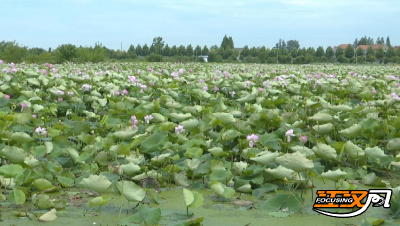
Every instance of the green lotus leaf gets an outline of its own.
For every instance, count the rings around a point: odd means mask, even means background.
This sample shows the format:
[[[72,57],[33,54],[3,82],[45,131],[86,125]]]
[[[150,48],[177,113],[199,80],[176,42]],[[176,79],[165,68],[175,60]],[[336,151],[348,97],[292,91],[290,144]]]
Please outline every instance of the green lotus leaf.
[[[356,124],[355,124],[350,127],[346,129],[338,131],[340,132],[337,132],[343,136],[351,138],[355,138],[359,136],[361,134],[362,128],[360,125]]]
[[[325,123],[330,122],[334,119],[333,118],[330,114],[324,113],[316,113],[318,114],[313,115],[315,116],[309,117],[310,120],[317,121],[320,123]]]
[[[276,158],[275,161],[281,165],[282,165],[287,168],[291,169],[297,172],[300,172],[305,170],[314,168],[314,164],[312,160],[307,159],[305,155],[299,152],[294,152],[296,153],[287,153],[284,155]]]
[[[118,191],[130,202],[142,202],[146,195],[146,191],[141,187],[135,184],[134,182],[130,181],[118,181],[115,185]]]
[[[130,139],[134,136],[137,131],[137,129],[129,128],[129,129],[121,131],[116,131],[118,132],[113,133],[113,137],[114,136],[117,138],[122,139],[126,139],[124,140]]]
[[[315,154],[312,149],[306,148],[308,147],[303,146],[295,145],[297,146],[290,147],[293,151],[298,152],[299,152],[306,155],[306,157],[310,157],[314,155],[315,155]]]
[[[235,194],[235,192],[232,188],[228,187],[225,185],[217,181],[213,181],[210,186],[211,190],[217,194],[218,196],[222,196],[229,199],[230,198]]]
[[[109,202],[111,200],[112,196],[108,195],[104,196],[99,196],[94,198],[90,200],[89,204],[89,208],[90,206],[91,208],[95,206],[102,206]]]
[[[5,178],[12,178],[19,174],[23,173],[23,167],[21,165],[17,164],[11,164],[7,165],[4,165],[0,166],[0,175],[4,175]]]
[[[186,153],[185,151],[184,156],[188,158],[201,157],[203,153],[203,149],[201,148],[195,147],[191,147],[193,148],[187,148]]]
[[[266,172],[272,176],[277,179],[281,179],[282,180],[285,178],[289,180],[291,180],[295,178],[297,173],[291,169],[289,169],[281,165],[280,164],[277,168],[273,169],[268,169],[270,168],[265,169],[265,173]]]
[[[293,194],[279,194],[279,193],[274,196],[268,199],[262,203],[258,206],[258,209],[269,211],[271,212],[278,211],[281,209],[288,209],[288,211],[295,212],[299,211],[303,208],[304,198],[300,197],[296,194],[292,195]]]
[[[323,159],[327,160],[336,161],[337,159],[337,154],[335,149],[328,145],[321,143],[317,143],[317,145],[312,148],[314,149],[312,149],[317,156]]]
[[[235,118],[234,117],[231,113],[214,113],[212,114],[216,119],[221,120],[222,124],[224,125],[228,125],[236,122]]]
[[[54,186],[51,182],[45,179],[41,178],[40,179],[36,179],[33,183],[33,184],[38,190],[42,191],[53,188]]]
[[[184,121],[192,117],[193,116],[189,113],[183,114],[174,113],[171,113],[170,116],[174,119],[180,122],[183,121]]]
[[[23,163],[25,159],[27,156],[26,152],[22,149],[15,146],[7,146],[0,150],[0,156],[3,156],[7,158],[12,163],[18,164]]]
[[[160,151],[161,149],[165,144],[168,140],[168,135],[164,132],[157,132],[146,138],[141,145],[142,152],[145,153],[149,153],[157,151]]]
[[[229,130],[225,131],[222,135],[222,140],[225,141],[231,141],[240,136],[242,133],[236,130],[230,129],[232,130]]]
[[[24,163],[30,167],[32,169],[38,166],[40,166],[41,163],[32,155],[27,156],[24,160]]]
[[[215,148],[208,149],[208,153],[209,152],[215,157],[220,157],[225,155],[228,154],[224,152],[222,148],[218,147],[213,147]]]
[[[400,169],[400,162],[396,162],[392,161],[389,166],[390,168],[390,166],[394,166],[395,168]]]
[[[175,184],[186,187],[189,186],[189,181],[185,174],[181,173],[174,173],[174,180]]]
[[[322,135],[326,134],[330,132],[334,129],[334,127],[332,123],[328,123],[328,124],[319,125],[315,125],[313,128],[315,131]]]
[[[93,190],[100,193],[103,192],[112,192],[112,184],[110,180],[106,177],[103,175],[91,175],[87,178],[85,178],[80,182],[80,186],[87,189]]]
[[[184,126],[185,130],[191,131],[197,128],[198,128],[199,122],[199,120],[195,119],[188,119],[190,120],[186,120],[180,123],[180,124]]]
[[[352,110],[353,108],[347,105],[338,105],[334,106],[330,106],[330,109],[336,112],[347,112]]]
[[[123,174],[128,176],[132,176],[136,174],[141,172],[141,170],[140,166],[135,164],[132,162],[129,163],[124,165],[121,165],[122,171],[123,169]]]
[[[153,157],[151,160],[152,163],[156,163],[162,165],[169,161],[170,159],[170,157],[171,153],[166,153],[164,154],[163,154]]]
[[[10,203],[13,203],[17,205],[21,205],[25,203],[26,199],[26,197],[23,191],[14,188],[9,194],[9,199]]]
[[[188,170],[194,171],[199,167],[200,163],[201,163],[199,159],[187,159],[184,161],[184,165],[190,169]]]
[[[54,202],[49,199],[51,198],[47,195],[43,194],[36,195],[36,193],[33,198],[32,196],[32,201],[34,204],[34,205],[40,209],[47,209],[54,208]]]
[[[162,115],[158,113],[153,113],[151,114],[153,117],[155,122],[158,123],[163,122],[165,119],[166,118]]]
[[[395,138],[391,140],[390,140],[387,145],[387,148],[389,151],[400,150],[400,138]]]
[[[47,212],[40,217],[39,220],[40,221],[44,222],[48,222],[53,221],[57,219],[57,217],[56,213],[57,213],[56,209],[53,208],[53,209],[48,212]]]
[[[388,155],[385,155],[384,151],[382,150],[377,146],[376,146],[372,148],[368,147],[365,150],[365,152],[366,156],[374,160],[384,158]]]
[[[348,153],[350,158],[354,159],[358,159],[363,157],[365,154],[365,152],[358,146],[354,144],[350,141],[347,141],[344,145],[344,150]]]
[[[68,188],[70,188],[74,186],[74,180],[70,178],[61,176],[60,175],[57,179],[62,186]]]
[[[155,225],[160,221],[161,217],[161,209],[159,208],[151,208],[144,205],[140,205],[139,207],[139,211],[136,213],[123,219],[118,222],[119,225],[129,225],[133,224],[150,225]]]
[[[322,173],[321,176],[326,179],[334,181],[338,181],[339,179],[344,178],[347,174],[347,173],[339,169],[338,169],[334,171],[328,170],[330,171],[326,172]]]
[[[379,187],[385,187],[386,185],[386,184],[382,182],[381,178],[378,177],[374,174],[376,173],[369,173],[369,174],[362,178],[362,182],[366,185],[374,186]]]
[[[273,152],[265,151],[256,155],[256,157],[253,157],[249,159],[253,161],[254,161],[263,165],[267,165],[275,160],[280,154],[279,152]]]

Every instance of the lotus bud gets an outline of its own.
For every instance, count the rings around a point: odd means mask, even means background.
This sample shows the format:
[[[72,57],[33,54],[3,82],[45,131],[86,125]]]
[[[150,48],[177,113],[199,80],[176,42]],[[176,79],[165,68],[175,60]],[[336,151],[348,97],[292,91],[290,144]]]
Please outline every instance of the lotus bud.
[[[119,164],[117,172],[120,177],[123,173],[123,171],[120,165]]]

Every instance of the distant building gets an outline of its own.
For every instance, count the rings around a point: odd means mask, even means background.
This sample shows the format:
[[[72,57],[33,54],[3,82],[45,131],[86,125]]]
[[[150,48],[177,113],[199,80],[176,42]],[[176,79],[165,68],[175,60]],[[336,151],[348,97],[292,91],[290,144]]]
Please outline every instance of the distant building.
[[[206,62],[208,62],[208,55],[200,55],[197,57],[201,58]]]
[[[394,46],[394,50],[396,51],[399,47],[400,46]]]
[[[372,48],[374,51],[375,53],[381,46],[385,54],[388,48],[389,47],[385,44],[376,44],[374,45],[361,45],[356,48],[357,49],[362,48],[364,51],[364,56],[366,56],[367,52],[367,48],[368,50],[369,46],[372,46]]]

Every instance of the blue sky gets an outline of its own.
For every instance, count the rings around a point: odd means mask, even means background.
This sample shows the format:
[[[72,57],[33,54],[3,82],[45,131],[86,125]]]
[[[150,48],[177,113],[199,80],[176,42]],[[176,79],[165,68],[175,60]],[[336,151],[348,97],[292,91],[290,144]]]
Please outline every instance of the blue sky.
[[[122,41],[123,50],[127,50],[130,44],[137,45],[151,44],[154,37],[161,36],[168,45],[199,45],[203,46],[220,45],[224,35],[232,36],[236,48],[244,45],[273,47],[281,37],[286,41],[292,39],[298,40],[301,47],[333,46],[346,43],[353,43],[354,39],[366,35],[376,40],[377,37],[390,37],[392,45],[400,45],[400,1],[394,0],[250,0],[243,1],[231,0],[72,0],[0,0],[0,40],[10,41],[15,40],[19,43],[29,47],[56,48],[59,44],[71,43],[76,45],[91,46],[98,41],[109,48],[119,49]]]

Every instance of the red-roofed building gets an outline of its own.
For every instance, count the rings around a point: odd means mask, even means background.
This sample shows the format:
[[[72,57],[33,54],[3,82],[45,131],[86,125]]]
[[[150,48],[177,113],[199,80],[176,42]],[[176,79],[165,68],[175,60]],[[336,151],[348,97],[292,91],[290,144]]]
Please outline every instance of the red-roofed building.
[[[340,47],[344,50],[346,49],[348,45],[354,46],[351,44],[342,44],[338,46],[334,46],[334,51],[336,54],[336,50]]]
[[[375,53],[381,46],[383,50],[386,54],[386,52],[388,48],[389,47],[385,44],[374,44],[376,45],[372,45],[372,47]],[[362,48],[364,51],[364,56],[366,56],[367,50],[368,49],[370,45],[359,45],[356,49]]]
[[[394,50],[396,51],[399,47],[400,46],[394,46]]]

